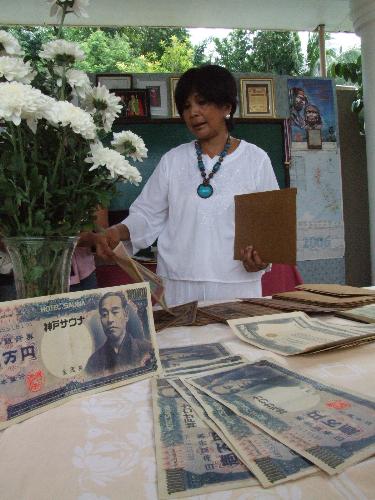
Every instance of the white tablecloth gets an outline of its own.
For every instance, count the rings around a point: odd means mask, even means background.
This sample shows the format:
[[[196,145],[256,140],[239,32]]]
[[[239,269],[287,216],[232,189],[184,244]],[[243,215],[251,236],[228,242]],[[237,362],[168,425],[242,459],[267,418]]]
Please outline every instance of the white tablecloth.
[[[82,397],[11,427],[0,433],[0,500],[6,500],[121,500],[152,500],[157,498],[156,471],[150,385],[150,379],[88,397]],[[360,347],[321,354],[287,358],[252,347],[236,338],[227,326],[218,324],[201,327],[170,328],[157,335],[160,347],[179,346],[209,342],[222,342],[234,352],[243,354],[250,360],[256,360],[267,355],[288,367],[309,376],[319,378],[324,382],[371,396],[375,396],[375,343]],[[339,499],[356,500],[375,499],[375,456],[331,478],[323,473],[268,489],[256,486],[249,488],[212,493],[193,498],[212,500],[269,500],[274,499],[287,500],[334,500]],[[346,322],[336,318],[332,321]]]

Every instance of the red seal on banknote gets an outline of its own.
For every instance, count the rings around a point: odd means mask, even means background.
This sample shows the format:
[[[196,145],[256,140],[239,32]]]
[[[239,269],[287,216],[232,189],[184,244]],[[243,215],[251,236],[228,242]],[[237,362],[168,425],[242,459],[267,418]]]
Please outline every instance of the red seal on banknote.
[[[38,392],[43,387],[44,383],[44,373],[41,369],[37,371],[28,373],[26,376],[26,383],[29,391],[32,392]]]
[[[340,410],[350,408],[351,406],[352,405],[348,402],[344,400],[335,400],[337,401],[333,401],[326,403],[326,406],[332,408]]]

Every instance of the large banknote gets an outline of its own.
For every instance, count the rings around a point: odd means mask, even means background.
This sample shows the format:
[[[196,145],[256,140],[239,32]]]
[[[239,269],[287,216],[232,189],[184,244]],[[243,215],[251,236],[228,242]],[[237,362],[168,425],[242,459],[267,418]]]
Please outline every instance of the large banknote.
[[[290,312],[264,317],[235,319],[227,321],[234,333],[242,340],[255,346],[288,356],[320,350],[329,347],[333,348],[348,343],[352,344],[352,340],[375,338],[375,326],[371,325],[355,326],[343,326],[326,323],[312,319],[302,312]]]
[[[89,393],[101,391],[154,375],[160,368],[154,329],[149,284],[143,283],[131,285],[0,303],[0,429],[14,422],[20,421],[82,393]]]
[[[159,494],[159,498],[173,498],[241,487],[251,486],[258,483],[253,475],[219,437],[198,416],[193,409],[165,379],[154,379],[152,386],[156,450]]]
[[[253,424],[238,415],[217,400],[195,387],[188,385],[187,381],[170,381],[171,385],[178,383],[189,388],[192,394],[205,411],[210,420],[220,429],[222,439],[231,447],[244,463],[254,474],[263,486],[267,487],[312,474],[318,470],[310,462]],[[182,388],[177,386],[183,396],[187,397]]]
[[[254,363],[242,365],[238,367],[218,370],[188,378],[188,382],[230,408],[234,412],[258,426],[276,439],[306,458],[328,473],[334,474],[343,470],[349,465],[356,463],[375,453],[375,400],[333,387],[291,371],[269,360],[261,360]]]

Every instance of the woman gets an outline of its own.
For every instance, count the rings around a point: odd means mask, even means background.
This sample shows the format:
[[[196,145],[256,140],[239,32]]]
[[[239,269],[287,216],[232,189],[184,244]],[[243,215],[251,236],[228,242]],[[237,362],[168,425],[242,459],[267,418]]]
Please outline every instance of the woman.
[[[98,256],[113,258],[113,249],[120,240],[129,241],[133,252],[149,246],[158,238],[158,259],[157,272],[163,279],[166,291],[166,300],[169,305],[184,303],[194,300],[211,300],[261,296],[261,277],[267,265],[252,246],[242,250],[242,262],[233,260],[234,230],[234,195],[253,192],[279,189],[269,158],[265,152],[256,146],[230,136],[237,103],[235,78],[225,69],[214,64],[188,70],[182,75],[177,85],[175,93],[176,106],[186,125],[197,140],[172,149],[164,155],[139,196],[130,208],[129,216],[120,224],[110,227],[102,234],[95,236]]]

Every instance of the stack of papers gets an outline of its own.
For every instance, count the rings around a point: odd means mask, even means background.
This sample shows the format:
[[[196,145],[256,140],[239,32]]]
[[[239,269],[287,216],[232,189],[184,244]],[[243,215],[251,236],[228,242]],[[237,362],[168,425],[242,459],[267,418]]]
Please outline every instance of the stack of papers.
[[[350,347],[370,342],[375,340],[375,325],[358,325],[353,326],[332,324],[313,319],[301,312],[291,312],[277,315],[229,320],[228,323],[235,335],[245,342],[264,349],[286,356],[319,352],[323,350],[329,350],[346,347]]]

